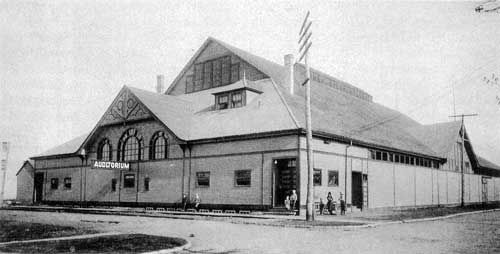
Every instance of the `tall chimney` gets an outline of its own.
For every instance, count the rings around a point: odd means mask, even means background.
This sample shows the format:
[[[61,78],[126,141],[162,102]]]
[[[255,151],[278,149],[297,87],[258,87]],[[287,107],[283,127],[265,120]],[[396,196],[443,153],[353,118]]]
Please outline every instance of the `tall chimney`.
[[[157,75],[157,81],[156,88],[156,92],[160,94],[163,93],[164,87],[164,76],[162,75]]]
[[[288,54],[284,56],[284,65],[287,69],[287,77],[286,79],[290,94],[294,94],[294,55],[292,54]]]

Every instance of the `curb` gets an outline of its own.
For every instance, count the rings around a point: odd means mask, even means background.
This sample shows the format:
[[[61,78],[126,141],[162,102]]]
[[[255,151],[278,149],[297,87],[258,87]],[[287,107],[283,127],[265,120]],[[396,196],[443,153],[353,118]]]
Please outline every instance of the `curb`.
[[[149,252],[144,252],[140,254],[163,254],[172,253],[184,250],[185,249],[187,249],[191,247],[191,242],[185,239],[184,239],[186,242],[187,243],[181,246],[169,249],[165,249]]]
[[[3,245],[17,244],[30,243],[42,242],[53,241],[67,240],[80,239],[94,238],[97,237],[115,235],[122,234],[124,233],[116,232],[107,232],[105,233],[90,234],[82,235],[71,236],[52,238],[46,238],[40,239],[24,240],[16,241],[4,242],[0,242],[0,246]]]

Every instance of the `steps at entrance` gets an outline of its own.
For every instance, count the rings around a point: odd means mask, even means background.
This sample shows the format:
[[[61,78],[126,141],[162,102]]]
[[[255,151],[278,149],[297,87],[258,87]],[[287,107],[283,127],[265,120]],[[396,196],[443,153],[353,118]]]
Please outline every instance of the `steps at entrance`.
[[[287,210],[285,207],[277,207],[273,208],[268,210],[269,211],[263,212],[263,214],[270,215],[294,215],[294,212],[292,211]]]

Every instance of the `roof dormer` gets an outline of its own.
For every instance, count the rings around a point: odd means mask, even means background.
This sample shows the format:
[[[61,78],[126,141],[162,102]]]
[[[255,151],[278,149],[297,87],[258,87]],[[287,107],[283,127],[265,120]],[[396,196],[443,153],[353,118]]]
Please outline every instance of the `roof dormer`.
[[[214,110],[222,110],[232,108],[237,108],[242,107],[246,105],[250,102],[257,96],[263,92],[256,88],[254,82],[249,82],[244,78],[232,84],[220,89],[213,93],[215,100]]]

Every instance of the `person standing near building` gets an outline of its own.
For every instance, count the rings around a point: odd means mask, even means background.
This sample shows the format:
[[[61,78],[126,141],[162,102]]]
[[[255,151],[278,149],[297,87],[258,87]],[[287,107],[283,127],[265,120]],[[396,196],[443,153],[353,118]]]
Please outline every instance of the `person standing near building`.
[[[327,197],[327,208],[331,216],[332,214],[333,216],[333,198],[331,192],[328,192]]]
[[[186,210],[188,201],[188,198],[186,193],[184,193],[182,199],[182,206],[184,211]]]
[[[290,208],[290,197],[287,195],[284,202],[285,206],[285,207],[289,212]]]
[[[320,215],[323,215],[323,212],[325,205],[322,198],[320,198],[319,205]]]
[[[290,202],[291,210],[294,211],[295,211],[295,207],[297,199],[297,197],[296,190],[292,190],[292,193],[290,197]]]
[[[341,215],[345,215],[346,207],[345,201],[343,197],[343,193],[341,191],[340,194],[340,199],[339,197],[341,211]]]
[[[199,207],[201,203],[201,199],[198,193],[196,193],[194,201],[195,205],[195,210],[198,211],[199,211],[199,208],[201,207]]]

